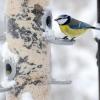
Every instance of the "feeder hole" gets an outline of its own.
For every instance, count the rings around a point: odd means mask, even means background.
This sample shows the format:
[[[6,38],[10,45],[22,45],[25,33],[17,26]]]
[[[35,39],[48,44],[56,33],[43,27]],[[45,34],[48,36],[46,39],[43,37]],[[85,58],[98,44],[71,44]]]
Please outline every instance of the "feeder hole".
[[[51,16],[48,16],[46,19],[46,25],[50,28],[52,28],[52,21]]]
[[[7,75],[11,74],[12,70],[12,68],[10,64],[8,62],[6,65],[6,73]]]

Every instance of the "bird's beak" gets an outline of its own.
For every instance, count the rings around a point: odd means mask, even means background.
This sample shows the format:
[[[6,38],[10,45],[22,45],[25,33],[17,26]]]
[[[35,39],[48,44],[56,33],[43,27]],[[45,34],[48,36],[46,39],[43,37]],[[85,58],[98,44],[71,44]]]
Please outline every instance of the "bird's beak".
[[[58,21],[58,19],[55,19],[53,20]]]

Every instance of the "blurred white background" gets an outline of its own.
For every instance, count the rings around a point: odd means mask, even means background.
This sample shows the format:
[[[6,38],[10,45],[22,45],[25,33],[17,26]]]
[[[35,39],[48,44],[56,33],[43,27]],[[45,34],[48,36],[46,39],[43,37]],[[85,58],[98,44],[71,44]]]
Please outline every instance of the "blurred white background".
[[[85,34],[78,38],[75,44],[70,46],[68,45],[64,46],[60,45],[56,45],[52,44],[51,46],[52,64],[52,77],[57,80],[71,80],[72,82],[72,84],[66,85],[52,85],[51,88],[50,100],[98,100],[98,70],[96,62],[96,59],[97,45],[95,41],[93,36],[93,32],[90,30]],[[96,0],[56,0],[52,0],[51,4],[50,5],[50,9],[52,9],[53,16],[54,20],[58,15],[63,14],[71,15],[71,16],[80,20],[88,23],[93,25],[96,21]],[[63,35],[60,31],[59,27],[57,23],[53,21],[53,30],[55,31],[55,35],[57,36],[61,36]]]

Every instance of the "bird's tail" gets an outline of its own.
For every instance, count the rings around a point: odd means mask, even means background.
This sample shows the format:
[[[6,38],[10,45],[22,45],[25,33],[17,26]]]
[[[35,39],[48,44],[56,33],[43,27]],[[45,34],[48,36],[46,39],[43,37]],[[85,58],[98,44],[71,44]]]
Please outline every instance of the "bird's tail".
[[[100,30],[100,28],[96,27],[91,27],[91,28],[96,30]]]

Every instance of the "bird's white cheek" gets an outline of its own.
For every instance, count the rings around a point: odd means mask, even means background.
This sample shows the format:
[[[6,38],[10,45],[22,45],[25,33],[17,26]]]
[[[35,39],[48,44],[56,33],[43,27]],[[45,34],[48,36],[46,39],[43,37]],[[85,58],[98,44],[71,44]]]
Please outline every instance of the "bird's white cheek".
[[[58,20],[59,25],[60,24],[64,24],[68,19],[60,19],[62,20]]]

